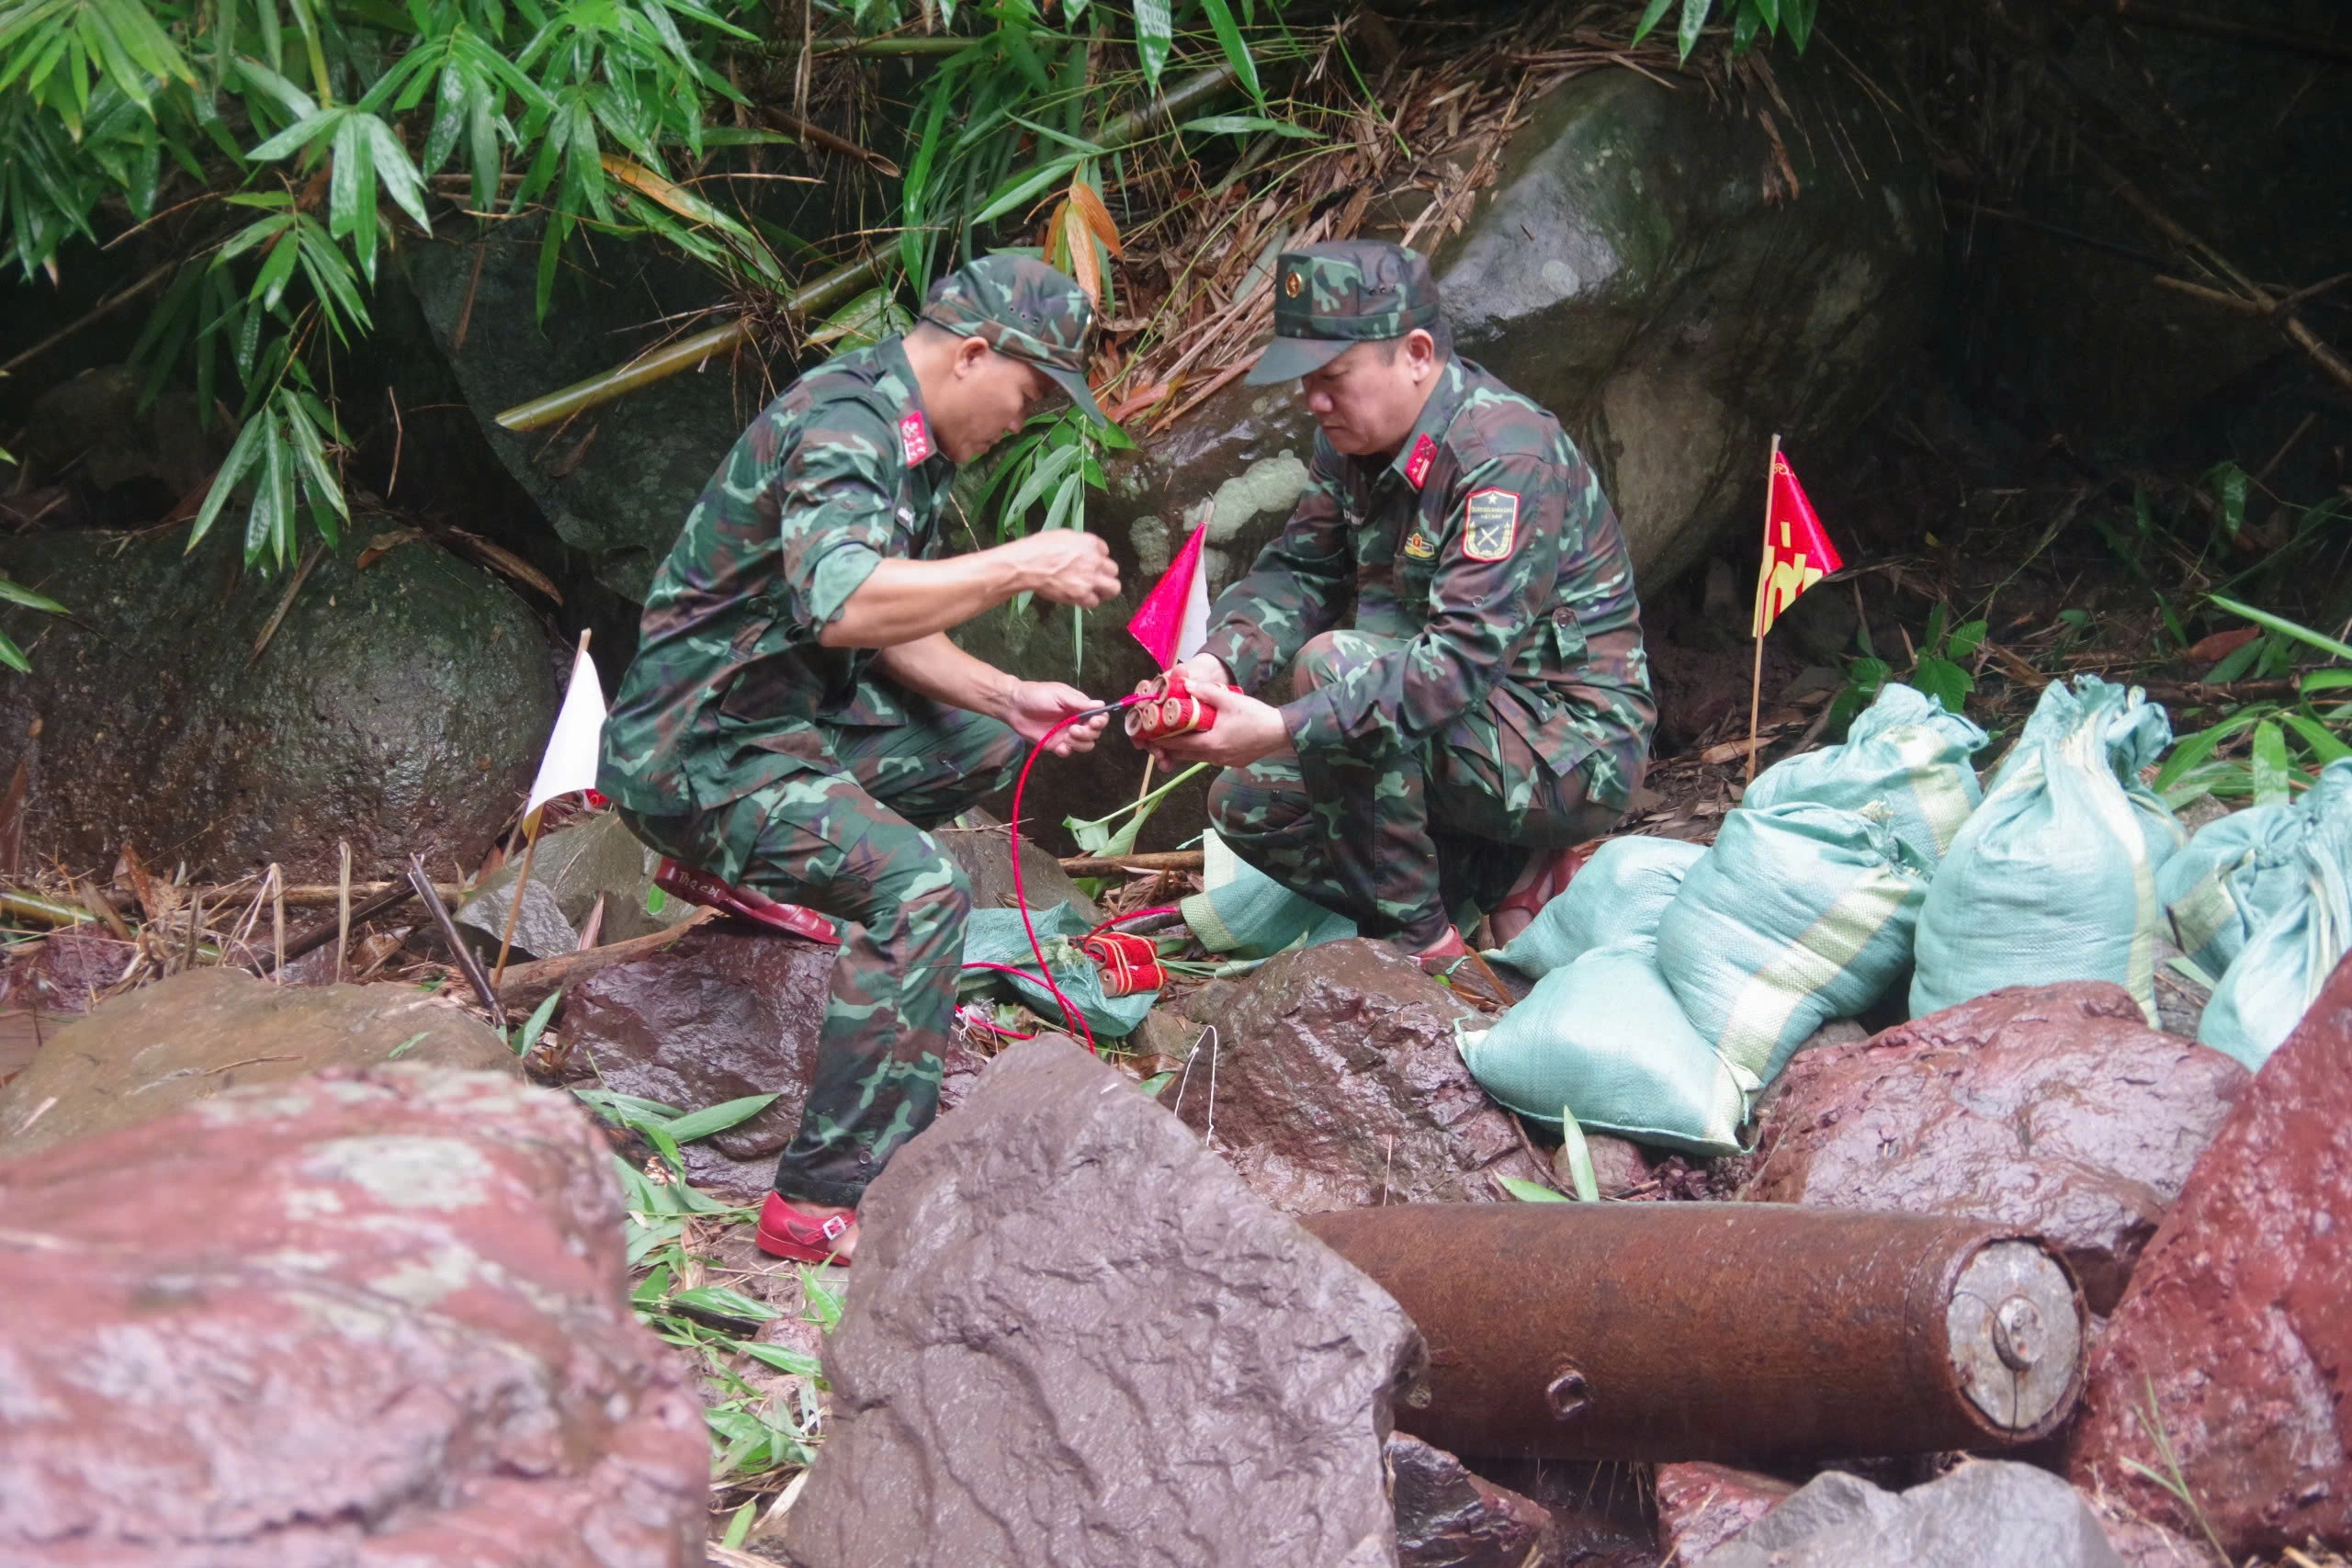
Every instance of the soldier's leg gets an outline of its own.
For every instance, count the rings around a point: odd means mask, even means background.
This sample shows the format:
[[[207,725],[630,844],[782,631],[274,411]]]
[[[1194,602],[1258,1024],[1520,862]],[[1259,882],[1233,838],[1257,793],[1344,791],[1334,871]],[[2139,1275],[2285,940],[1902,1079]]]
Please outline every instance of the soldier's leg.
[[[1448,908],[1473,902],[1490,915],[1534,854],[1587,841],[1608,832],[1619,816],[1615,809],[1589,799],[1587,776],[1580,767],[1561,774],[1534,751],[1518,728],[1498,717],[1498,703],[1510,700],[1507,694],[1490,699],[1446,728],[1431,749],[1429,781],[1430,814],[1439,846]]]
[[[951,819],[1012,782],[1029,749],[1029,743],[1000,720],[909,694],[903,701],[910,722],[892,728],[830,729],[831,748],[848,772],[869,794],[920,828],[929,829]]]
[[[1414,952],[1442,937],[1449,925],[1438,882],[1436,852],[1427,821],[1423,758],[1408,748],[1373,761],[1335,748],[1310,748],[1305,754],[1286,750],[1222,775],[1209,795],[1212,820],[1238,854],[1284,886],[1355,919],[1364,934],[1388,936]],[[1332,632],[1312,638],[1298,657],[1294,687],[1302,691],[1324,684],[1395,646],[1392,640],[1353,632]]]
[[[877,801],[850,775],[805,769],[731,806],[694,818],[633,820],[632,825],[654,847],[695,863],[711,863],[717,845],[732,844],[745,868],[738,880],[779,900],[817,908],[852,923],[831,973],[831,996],[820,1030],[818,1068],[797,1133],[779,1160],[775,1188],[786,1197],[820,1204],[853,1205],[894,1151],[934,1119],[970,900],[967,880],[936,840]]]

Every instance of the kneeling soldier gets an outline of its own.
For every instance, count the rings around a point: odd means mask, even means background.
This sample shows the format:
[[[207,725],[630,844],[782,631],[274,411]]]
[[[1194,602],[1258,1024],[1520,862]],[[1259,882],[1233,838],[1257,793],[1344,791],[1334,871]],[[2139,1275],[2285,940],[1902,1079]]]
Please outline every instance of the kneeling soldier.
[[[1060,720],[1097,705],[1072,686],[1021,681],[958,649],[945,631],[1022,593],[1090,608],[1117,592],[1117,571],[1100,538],[1063,529],[943,559],[940,520],[956,468],[1015,429],[1057,386],[1099,421],[1083,375],[1092,308],[1074,282],[1033,259],[992,255],[942,279],[911,333],[835,357],[796,381],[747,429],[695,505],[647,598],[639,647],[605,731],[599,785],[646,844],[730,884],[839,917],[847,925],[821,1029],[816,1079],[762,1214],[757,1241],[772,1255],[847,1263],[860,1194],[893,1152],[934,1119],[970,901],[967,878],[929,831],[1010,781],[1027,747]],[[1091,749],[1102,718],[1062,731],[1057,754]]]
[[[1508,941],[1559,884],[1567,849],[1607,830],[1631,801],[1655,721],[1630,562],[1616,518],[1592,473],[1551,414],[1453,353],[1426,260],[1396,245],[1351,241],[1318,245],[1278,257],[1274,340],[1248,378],[1261,385],[1296,378],[1319,428],[1306,489],[1282,535],[1214,604],[1205,649],[1183,671],[1218,714],[1213,728],[1160,744],[1165,757],[1226,764],[1209,796],[1210,821],[1238,854],[1284,886],[1392,940],[1433,973],[1452,975],[1468,955],[1452,912],[1476,905]],[[1288,701],[1277,708],[1250,695],[1293,665]],[[1353,629],[1334,629],[1352,596]]]

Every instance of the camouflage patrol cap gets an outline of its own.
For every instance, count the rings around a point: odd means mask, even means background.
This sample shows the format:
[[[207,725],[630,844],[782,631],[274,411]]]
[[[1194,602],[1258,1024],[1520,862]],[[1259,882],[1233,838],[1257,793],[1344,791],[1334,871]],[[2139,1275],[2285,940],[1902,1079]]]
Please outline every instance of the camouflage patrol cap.
[[[1093,317],[1092,304],[1075,281],[1035,258],[995,254],[973,261],[937,280],[922,313],[923,319],[960,336],[979,337],[999,353],[1035,366],[1060,386],[1077,406],[1099,423],[1109,423],[1093,398],[1086,379],[1087,353]]]
[[[1274,338],[1244,381],[1263,386],[1294,379],[1314,372],[1358,342],[1398,339],[1416,328],[1433,329],[1440,319],[1439,293],[1426,258],[1405,247],[1383,242],[1351,241],[1322,243],[1279,254],[1275,270]]]

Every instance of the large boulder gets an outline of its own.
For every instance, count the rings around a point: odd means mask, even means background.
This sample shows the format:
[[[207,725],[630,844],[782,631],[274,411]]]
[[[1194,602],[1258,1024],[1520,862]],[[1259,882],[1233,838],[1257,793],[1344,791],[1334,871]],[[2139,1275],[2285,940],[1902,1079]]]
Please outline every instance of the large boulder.
[[[1763,1117],[1758,1158],[1741,1198],[1838,1208],[1964,1215],[1998,1222],[2049,1239],[2075,1268],[2093,1312],[2111,1311],[2141,1251],[2250,1077],[2235,1061],[2190,1041],[2148,1029],[2132,998],[2109,982],[2077,982],[2048,987],[2006,988],[1888,1030],[1862,1043],[1807,1050],[1793,1057]]]
[[[401,271],[435,346],[447,360],[483,439],[566,545],[584,558],[596,582],[627,600],[641,603],[693,504],[750,420],[795,372],[787,362],[770,368],[754,351],[731,351],[571,418],[559,428],[516,435],[495,423],[499,412],[624,363],[675,336],[675,318],[725,302],[709,271],[655,244],[597,240],[598,266],[568,272],[543,321],[537,302],[540,228],[529,221],[497,225],[476,243],[424,242],[402,246]]]
[[[494,1030],[442,998],[393,984],[296,987],[273,984],[230,967],[201,967],[129,992],[50,1035],[25,1071],[0,1089],[0,1157],[27,1155],[67,1141],[145,1122],[235,1090],[301,1077],[330,1067],[368,1068],[393,1061],[450,1068],[515,1073],[514,1055]]]
[[[2183,1484],[2233,1559],[2301,1546],[2311,1536],[2340,1550],[2352,1544],[2352,964],[2340,965],[2302,1021],[2241,1095],[2150,1245],[2089,1365],[2084,1408],[2068,1451],[2069,1473],[2177,1531],[2199,1529],[2170,1483]]]
[[[0,1561],[198,1568],[530,1562],[559,1568],[678,1568],[701,1562],[709,1462],[701,1413],[676,1358],[633,1320],[624,1267],[620,1201],[605,1143],[575,1103],[500,1077],[401,1065],[228,1093],[172,1116],[0,1163],[9,1303],[0,1316]]]
[[[1697,1561],[1697,1568],[1982,1568],[1990,1564],[2030,1565],[2034,1568],[2123,1568],[2088,1506],[2065,1483],[2028,1464],[1979,1460],[1964,1463],[1941,1479],[1897,1495],[1841,1471],[1821,1474],[1727,1543]]]
[[[31,653],[32,674],[0,682],[0,778],[21,763],[28,773],[25,850],[78,870],[107,870],[127,842],[164,866],[184,860],[193,874],[230,876],[276,860],[292,880],[333,879],[346,839],[360,877],[397,874],[413,852],[470,866],[487,849],[529,784],[559,700],[548,642],[533,613],[495,577],[423,541],[408,542],[359,569],[369,533],[362,521],[305,578],[259,656],[254,650],[286,596],[287,579],[244,575],[226,522],[191,555],[177,529],[129,536],[71,531],[0,539],[0,571],[66,604],[68,617],[0,609],[0,626]]]
[[[1193,1047],[1187,1070],[1162,1089],[1160,1099],[1237,1169],[1252,1190],[1285,1213],[1304,1213],[1385,1203],[1492,1201],[1499,1196],[1492,1178],[1507,1175],[1543,1184],[1548,1176],[1509,1112],[1495,1105],[1468,1072],[1454,1043],[1454,1024],[1478,1016],[1388,942],[1351,938],[1272,957],[1237,995],[1220,992],[1207,1010],[1216,1032]]]
[[[823,1359],[834,1395],[833,1425],[786,1530],[786,1552],[803,1567],[1186,1562],[1383,1568],[1396,1562],[1396,1527],[1382,1463],[1393,1398],[1419,1365],[1419,1335],[1387,1294],[1289,1221],[1270,1212],[1174,1121],[1066,1037],[1043,1036],[1000,1055],[963,1111],[907,1145],[866,1193],[854,1292]]]

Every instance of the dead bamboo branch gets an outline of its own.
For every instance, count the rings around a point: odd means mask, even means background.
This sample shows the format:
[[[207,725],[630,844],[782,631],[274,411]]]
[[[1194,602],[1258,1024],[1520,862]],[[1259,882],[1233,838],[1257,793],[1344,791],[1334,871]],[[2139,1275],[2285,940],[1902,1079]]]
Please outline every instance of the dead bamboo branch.
[[[1204,866],[1204,851],[1157,852],[1118,856],[1078,856],[1062,859],[1058,863],[1065,873],[1074,875],[1106,875],[1124,871],[1201,871]]]
[[[549,992],[604,969],[652,955],[668,948],[688,931],[718,917],[718,910],[700,908],[684,920],[665,930],[619,942],[511,966],[500,983],[499,996],[517,1006],[533,1005]]]

